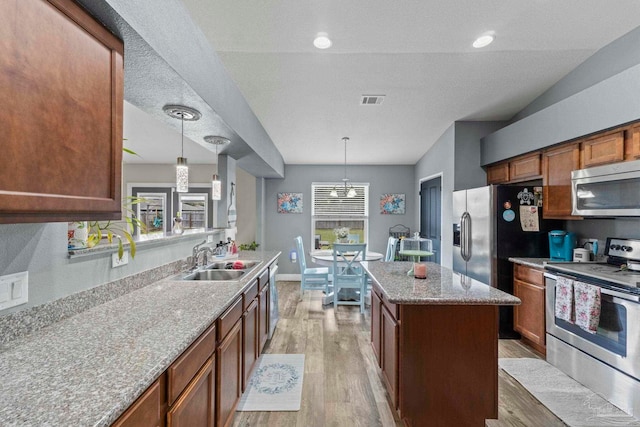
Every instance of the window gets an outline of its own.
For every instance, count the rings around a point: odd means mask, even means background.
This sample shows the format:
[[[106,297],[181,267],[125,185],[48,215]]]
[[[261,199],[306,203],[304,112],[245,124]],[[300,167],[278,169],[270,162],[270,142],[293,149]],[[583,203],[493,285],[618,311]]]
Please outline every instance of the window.
[[[344,188],[344,182],[338,183],[312,183],[312,233],[315,249],[330,249],[337,238],[333,230],[341,228],[348,228],[348,234],[343,240],[354,243],[366,243],[368,239],[368,184],[351,184],[356,191],[356,197],[344,197],[339,189]],[[331,193],[336,187],[341,197],[332,197]]]

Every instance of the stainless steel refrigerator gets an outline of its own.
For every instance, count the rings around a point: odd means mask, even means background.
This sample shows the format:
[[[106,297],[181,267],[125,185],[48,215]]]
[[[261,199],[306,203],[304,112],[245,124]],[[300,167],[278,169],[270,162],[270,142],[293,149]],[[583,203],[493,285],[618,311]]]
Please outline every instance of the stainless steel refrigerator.
[[[453,192],[453,270],[471,277],[513,295],[513,266],[508,257],[521,257],[544,258],[549,257],[548,231],[562,227],[562,221],[542,220],[542,200],[541,187],[521,185],[493,185],[483,187]],[[513,307],[500,307],[500,338],[518,338],[519,334],[513,330]]]

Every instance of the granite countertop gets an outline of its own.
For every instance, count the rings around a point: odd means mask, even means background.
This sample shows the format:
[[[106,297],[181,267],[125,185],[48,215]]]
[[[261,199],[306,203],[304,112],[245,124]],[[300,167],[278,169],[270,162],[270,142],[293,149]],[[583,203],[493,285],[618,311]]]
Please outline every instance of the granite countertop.
[[[240,259],[259,259],[263,261],[238,281],[228,282],[173,281],[164,279],[95,307],[0,346],[0,425],[107,426],[114,422],[178,356],[240,296],[249,283],[281,254],[275,251],[241,253]]]
[[[412,262],[364,262],[363,266],[373,281],[380,286],[389,302],[397,304],[442,305],[517,305],[521,303],[518,298],[466,276],[462,276],[447,268],[434,263],[427,262],[427,279],[416,279],[412,276],[406,276],[412,265]]]
[[[530,267],[543,269],[547,263],[553,261],[549,258],[531,258],[509,257],[508,261],[519,264],[528,266]]]

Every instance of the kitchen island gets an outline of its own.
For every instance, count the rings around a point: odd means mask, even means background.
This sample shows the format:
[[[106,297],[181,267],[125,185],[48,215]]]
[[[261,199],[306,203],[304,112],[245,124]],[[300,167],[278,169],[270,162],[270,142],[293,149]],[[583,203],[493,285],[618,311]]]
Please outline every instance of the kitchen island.
[[[373,283],[371,298],[372,345],[394,408],[408,427],[428,426],[485,426],[485,419],[496,419],[498,414],[498,305],[519,305],[518,298],[433,263],[427,263],[427,279],[417,279],[406,275],[413,263],[405,262],[379,262],[375,263],[362,263]]]

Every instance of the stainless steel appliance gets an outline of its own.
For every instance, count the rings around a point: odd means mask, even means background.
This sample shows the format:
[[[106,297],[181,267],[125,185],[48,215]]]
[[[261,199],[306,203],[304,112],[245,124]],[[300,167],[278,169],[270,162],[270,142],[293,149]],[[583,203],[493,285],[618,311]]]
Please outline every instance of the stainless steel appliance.
[[[626,266],[640,261],[640,239],[607,238],[605,253],[608,257],[606,263],[548,263],[546,276],[546,308],[547,360],[569,375],[633,415],[640,415],[640,272],[629,270]],[[556,284],[558,276],[563,276],[599,287],[601,294],[601,313],[596,333],[588,333],[575,325],[557,317],[555,311]]]
[[[640,205],[637,198],[640,193],[640,160],[624,162],[578,170],[572,172],[572,215],[589,216],[603,216],[607,217],[620,216],[640,216]]]
[[[278,264],[276,260],[270,267],[269,275],[270,274],[269,280],[270,292],[270,316],[269,334],[268,336],[270,340],[272,337],[278,321],[279,320],[278,293],[276,283],[276,275],[278,268]]]
[[[541,187],[517,185],[494,185],[453,192],[453,270],[460,273],[509,293],[513,294],[513,266],[508,257],[530,257],[545,258],[549,257],[549,248],[547,232],[560,227],[560,221],[548,221],[541,218]],[[518,338],[519,334],[513,330],[513,306],[500,306],[500,338]]]

